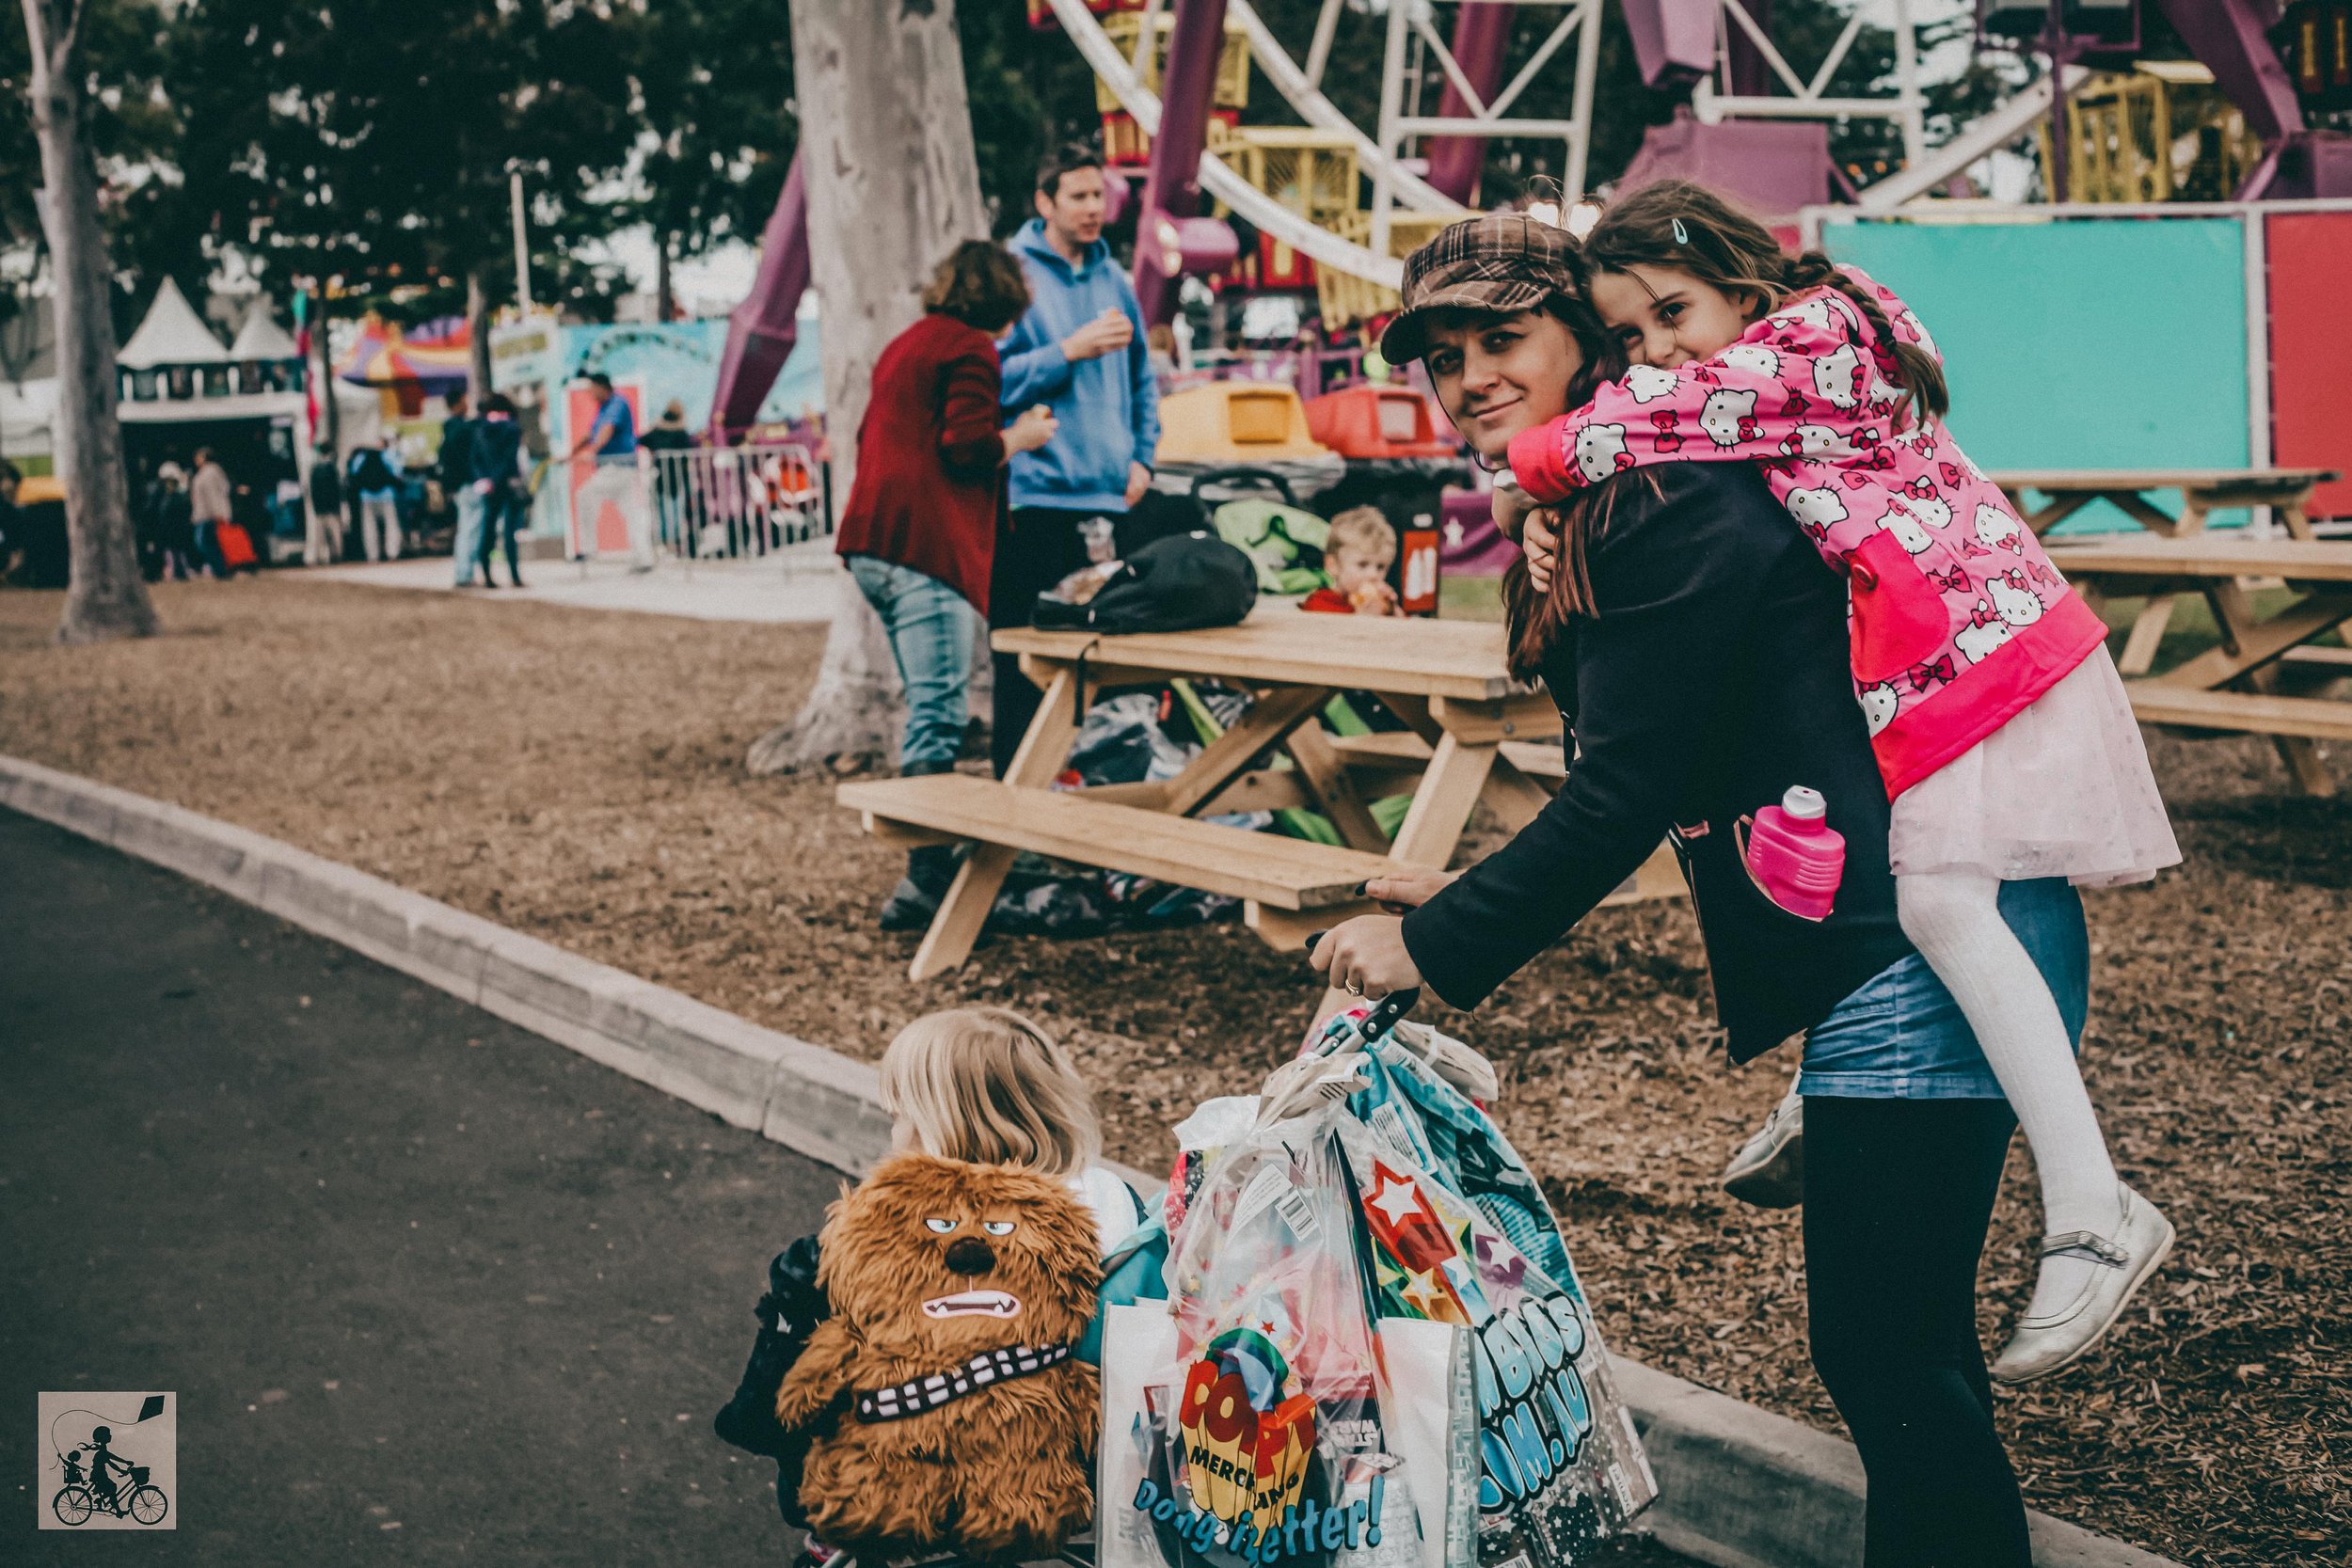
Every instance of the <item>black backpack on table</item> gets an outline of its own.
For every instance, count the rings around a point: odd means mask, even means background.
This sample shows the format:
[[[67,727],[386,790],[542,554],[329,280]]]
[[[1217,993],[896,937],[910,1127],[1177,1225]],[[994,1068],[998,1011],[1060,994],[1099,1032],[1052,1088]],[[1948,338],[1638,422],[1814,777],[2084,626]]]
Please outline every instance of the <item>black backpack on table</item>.
[[[1207,531],[1197,531],[1158,539],[1136,549],[1089,601],[1080,605],[1041,595],[1031,614],[1032,625],[1044,629],[1086,629],[1108,635],[1168,632],[1238,624],[1248,615],[1257,597],[1257,569],[1245,552]]]

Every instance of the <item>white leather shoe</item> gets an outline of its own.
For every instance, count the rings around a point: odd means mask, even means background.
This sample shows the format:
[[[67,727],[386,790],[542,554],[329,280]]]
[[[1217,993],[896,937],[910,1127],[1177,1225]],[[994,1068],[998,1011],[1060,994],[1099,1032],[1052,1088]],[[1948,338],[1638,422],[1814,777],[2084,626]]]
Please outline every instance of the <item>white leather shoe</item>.
[[[2042,1237],[2041,1257],[2064,1253],[2088,1258],[2098,1265],[2075,1298],[2056,1313],[2022,1318],[2010,1342],[1990,1370],[1992,1378],[2006,1385],[2021,1384],[2056,1372],[2086,1356],[2114,1326],[2142,1284],[2153,1274],[2174,1245],[2175,1228],[2160,1211],[2126,1184],[2118,1183],[2122,1212],[2111,1238],[2084,1230]]]
[[[1725,1190],[1743,1202],[1764,1209],[1785,1209],[1799,1206],[1803,1196],[1803,1101],[1793,1085],[1764,1123],[1733,1158],[1721,1181]]]

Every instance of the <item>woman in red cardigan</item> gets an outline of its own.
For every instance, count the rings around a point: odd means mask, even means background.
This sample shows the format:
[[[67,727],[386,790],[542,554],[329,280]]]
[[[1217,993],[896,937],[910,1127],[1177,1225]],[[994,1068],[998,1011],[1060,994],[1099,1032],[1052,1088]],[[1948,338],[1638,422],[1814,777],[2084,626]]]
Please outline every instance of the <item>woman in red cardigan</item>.
[[[1018,261],[995,244],[971,240],[957,246],[925,292],[926,315],[884,348],[876,364],[859,438],[856,474],[835,545],[859,588],[883,622],[905,689],[909,713],[899,752],[900,773],[909,776],[950,771],[962,743],[975,648],[986,612],[993,555],[1003,500],[1002,467],[1010,455],[1041,448],[1055,434],[1056,420],[1041,405],[1000,429],[1000,364],[993,340],[1027,310],[1029,293]],[[912,928],[927,923],[954,874],[953,851],[942,846],[912,851],[908,874],[883,909],[885,928]]]

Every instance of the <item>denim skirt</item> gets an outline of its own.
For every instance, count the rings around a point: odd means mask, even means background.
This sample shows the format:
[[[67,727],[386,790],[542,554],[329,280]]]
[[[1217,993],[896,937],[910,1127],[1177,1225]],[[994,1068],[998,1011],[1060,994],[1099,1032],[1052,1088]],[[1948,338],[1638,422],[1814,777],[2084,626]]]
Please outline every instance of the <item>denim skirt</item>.
[[[1961,1009],[1923,958],[1915,951],[1858,988],[1805,1037],[1798,1089],[1804,1096],[1883,1099],[2003,1099],[2003,1092]],[[2071,1040],[2078,1050],[2088,1005],[2089,943],[2079,894],[2064,878],[2002,883],[1998,899],[2000,913],[2033,959],[2053,992]]]

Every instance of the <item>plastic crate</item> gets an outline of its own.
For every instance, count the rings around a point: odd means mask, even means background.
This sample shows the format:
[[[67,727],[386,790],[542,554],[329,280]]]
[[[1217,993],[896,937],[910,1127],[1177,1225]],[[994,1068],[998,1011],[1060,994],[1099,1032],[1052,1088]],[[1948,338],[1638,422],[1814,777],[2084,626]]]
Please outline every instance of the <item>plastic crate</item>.
[[[1281,384],[1232,380],[1194,387],[1164,398],[1160,406],[1162,435],[1156,456],[1163,463],[1245,465],[1261,462],[1330,457],[1331,453],[1311,435],[1304,408],[1295,388]]]
[[[1452,457],[1459,451],[1435,418],[1427,399],[1413,388],[1391,384],[1356,386],[1307,401],[1303,409],[1312,437],[1345,458],[1377,460]]]
[[[1237,22],[1227,22],[1212,97],[1212,107],[1237,110],[1248,106],[1249,65],[1248,37]],[[1142,87],[1158,95],[1175,18],[1165,9],[1158,14],[1153,45],[1137,72]],[[1122,10],[1103,17],[1101,25],[1107,38],[1132,65],[1143,18],[1138,10]],[[1096,84],[1098,109],[1106,112],[1120,108],[1108,84],[1098,77]]]

